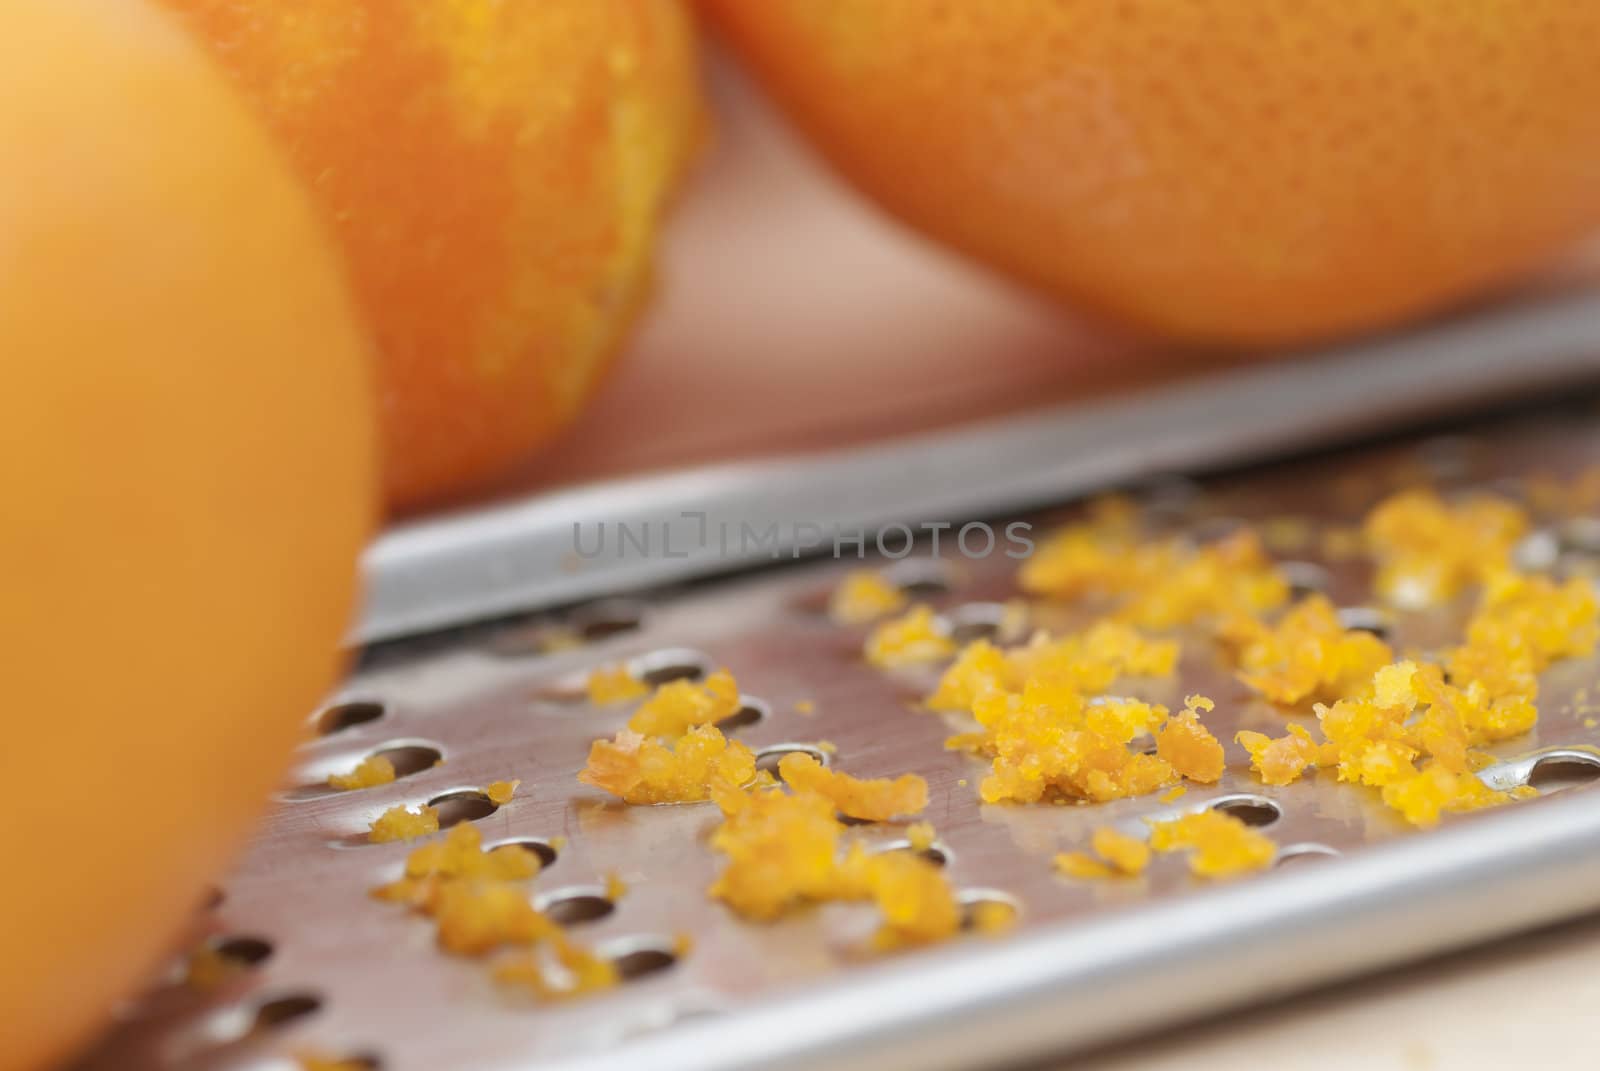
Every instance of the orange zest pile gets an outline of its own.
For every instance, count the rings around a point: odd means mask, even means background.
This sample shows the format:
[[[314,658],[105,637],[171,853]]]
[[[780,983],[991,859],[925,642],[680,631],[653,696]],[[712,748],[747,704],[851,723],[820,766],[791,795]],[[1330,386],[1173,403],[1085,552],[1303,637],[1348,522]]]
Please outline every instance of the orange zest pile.
[[[578,780],[615,795],[629,804],[655,804],[697,802],[712,798],[712,789],[718,785],[744,785],[756,778],[756,757],[743,743],[727,740],[715,726],[704,725],[691,730],[671,744],[628,730],[619,731],[613,740],[596,740],[591,747],[587,765]]]
[[[521,780],[511,780],[509,781],[496,781],[486,785],[483,791],[486,797],[497,806],[503,806],[513,798],[516,790],[521,784]]]
[[[711,836],[711,846],[728,860],[708,892],[745,918],[769,921],[804,906],[831,901],[869,901],[877,907],[882,923],[872,942],[879,950],[928,943],[952,937],[962,928],[962,911],[955,894],[938,866],[915,852],[869,852],[859,843],[843,846],[844,829],[834,800],[810,789],[757,788],[753,790],[721,789],[714,796],[725,820]],[[923,827],[915,836],[931,843],[932,827]]]
[[[1141,875],[1149,865],[1152,853],[1149,844],[1143,839],[1120,832],[1111,827],[1102,827],[1094,831],[1091,840],[1092,853],[1077,851],[1058,854],[1055,859],[1056,869],[1065,876],[1082,880],[1095,880],[1113,877],[1135,877]]]
[[[916,605],[901,616],[879,624],[867,638],[864,654],[869,663],[880,668],[892,668],[945,661],[955,653],[956,645],[931,609],[925,605]]]
[[[887,580],[879,572],[872,570],[855,570],[848,574],[831,594],[828,606],[829,615],[835,622],[846,625],[865,624],[901,610],[907,602],[907,596],[901,588]]]
[[[636,805],[708,801],[714,785],[741,786],[757,779],[755,754],[742,743],[727,739],[715,724],[737,712],[742,701],[736,680],[725,670],[718,670],[701,682],[681,680],[661,684],[630,718],[627,727],[612,738],[595,740],[579,780]]]
[[[1111,497],[1092,503],[1088,520],[1065,528],[1041,543],[1019,572],[1019,585],[1030,594],[1103,604],[1118,620],[1159,629],[1236,614],[1259,614],[1285,603],[1290,587],[1265,552],[1256,533],[1244,528],[1213,543],[1196,545],[1180,538],[1145,539],[1140,530],[1137,507],[1123,498]]]
[[[1083,692],[1099,692],[1124,676],[1165,677],[1173,672],[1180,652],[1177,640],[1157,639],[1122,623],[1101,621],[1085,632],[1056,639],[1041,631],[1025,645],[1004,650],[983,639],[968,644],[944,674],[936,690],[926,703],[932,710],[967,712],[979,696],[995,690],[1019,691],[1028,680],[1044,680],[1067,685]]]
[[[1379,567],[1374,585],[1379,597],[1400,607],[1417,608],[1438,604],[1507,567],[1512,549],[1529,528],[1526,513],[1514,504],[1491,495],[1475,495],[1456,502],[1446,502],[1433,490],[1417,489],[1392,495],[1369,513],[1362,528],[1366,546]]]
[[[341,791],[350,791],[389,784],[396,780],[396,770],[389,758],[379,755],[365,757],[350,773],[330,775],[327,780],[328,786]]]
[[[1331,700],[1355,694],[1366,688],[1377,669],[1393,660],[1393,652],[1385,642],[1368,631],[1345,629],[1333,604],[1321,595],[1311,595],[1294,605],[1272,626],[1251,615],[1237,615],[1224,624],[1220,636],[1233,650],[1242,682],[1274,703],[1292,705],[1307,699]]]
[[[1151,824],[1150,848],[1159,853],[1187,851],[1190,872],[1198,877],[1214,879],[1228,878],[1269,867],[1276,857],[1276,847],[1270,838],[1247,825],[1236,817],[1212,810],[1206,810]]]
[[[403,877],[371,890],[374,899],[402,904],[434,921],[438,946],[448,954],[476,958],[507,947],[516,952],[494,965],[492,972],[496,980],[546,999],[568,997],[614,986],[620,979],[614,964],[573,942],[560,925],[534,908],[526,884],[542,869],[538,855],[518,845],[504,845],[484,852],[479,830],[465,822],[452,827],[445,839],[417,847],[407,858]]]
[[[387,809],[369,825],[368,840],[373,843],[386,843],[414,839],[437,832],[439,828],[438,808],[424,805],[414,812],[402,804]]]
[[[1130,698],[1086,696],[1070,684],[1031,679],[1017,692],[997,688],[986,691],[970,707],[980,730],[951,737],[946,746],[991,759],[991,771],[978,788],[984,802],[1035,802],[1051,799],[1102,801],[1145,794],[1169,785],[1182,776],[1207,783],[1217,780],[1222,770],[1222,747],[1199,720],[1199,710],[1209,708],[1210,700],[1191,696],[1188,707],[1173,719],[1165,707]],[[1136,740],[1154,734],[1159,752],[1153,755],[1134,745]]]
[[[814,793],[831,801],[840,814],[863,821],[882,822],[919,813],[927,806],[929,786],[921,776],[908,773],[894,779],[863,780],[829,769],[805,752],[792,752],[779,761],[779,778],[797,792]]]
[[[598,706],[635,699],[650,694],[650,685],[634,676],[627,665],[598,667],[590,673],[586,680],[586,690],[588,701]]]
[[[670,740],[677,739],[698,726],[714,724],[736,713],[740,705],[739,689],[734,677],[725,670],[718,670],[701,681],[679,680],[661,684],[628,720],[628,729],[636,733]]]

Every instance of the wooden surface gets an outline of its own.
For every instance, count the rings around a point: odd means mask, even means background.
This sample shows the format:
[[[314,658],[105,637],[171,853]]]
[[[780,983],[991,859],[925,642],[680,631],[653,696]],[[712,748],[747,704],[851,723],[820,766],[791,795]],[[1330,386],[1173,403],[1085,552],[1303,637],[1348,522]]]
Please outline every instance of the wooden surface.
[[[1600,1062],[1600,919],[1591,919],[1546,930],[1262,1008],[1251,1009],[1053,1066],[1065,1071],[1238,1071],[1245,1068],[1303,1071],[1489,1071],[1592,1071]]]

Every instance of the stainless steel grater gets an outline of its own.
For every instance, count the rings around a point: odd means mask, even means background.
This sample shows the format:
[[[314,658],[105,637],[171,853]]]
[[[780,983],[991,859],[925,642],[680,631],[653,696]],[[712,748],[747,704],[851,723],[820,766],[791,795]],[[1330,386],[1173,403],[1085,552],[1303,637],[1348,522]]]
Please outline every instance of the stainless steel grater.
[[[1539,786],[1546,797],[1412,831],[1361,790],[1321,777],[1278,789],[1261,786],[1232,744],[1223,781],[1166,804],[1150,797],[1090,807],[992,807],[977,801],[978,762],[943,749],[948,724],[916,707],[938,670],[882,672],[859,657],[865,629],[837,626],[822,611],[828,592],[850,568],[879,567],[968,635],[994,628],[1013,589],[1015,560],[946,554],[795,559],[791,521],[860,529],[985,518],[1047,526],[1071,515],[1070,498],[1115,483],[1136,488],[1150,524],[1193,534],[1290,519],[1313,538],[1276,551],[1298,582],[1382,623],[1400,649],[1433,647],[1460,627],[1460,613],[1381,613],[1367,603],[1367,565],[1322,557],[1315,534],[1354,522],[1375,495],[1412,481],[1522,495],[1530,478],[1599,463],[1600,299],[1569,296],[1437,327],[1404,339],[851,451],[655,475],[417,523],[380,540],[369,557],[373,597],[356,637],[368,645],[356,671],[322,711],[279,802],[194,934],[242,968],[231,983],[206,993],[167,978],[130,1007],[84,1069],[292,1069],[291,1053],[310,1049],[391,1071],[606,1067],[979,1067],[1053,1055],[1600,907],[1600,795],[1575,789],[1600,775],[1600,662],[1561,663],[1543,678],[1537,731],[1499,746],[1486,780]],[[886,956],[862,952],[873,912],[836,904],[765,927],[740,921],[703,895],[719,863],[702,841],[718,818],[711,804],[629,809],[576,782],[591,740],[615,732],[631,708],[590,706],[582,689],[589,669],[622,661],[657,680],[728,666],[746,693],[735,734],[766,757],[830,742],[835,767],[868,778],[914,771],[929,779],[936,855],[968,904],[999,899],[1021,912],[1014,932]],[[549,860],[531,894],[619,964],[626,984],[587,1000],[542,1006],[498,991],[481,964],[440,955],[426,923],[365,893],[396,874],[411,846],[365,844],[366,824],[390,805],[433,801],[495,842],[524,841]],[[1165,858],[1137,882],[1089,885],[1056,876],[1049,857],[1084,844],[1093,827],[1211,806],[1263,825],[1283,849],[1273,872],[1208,887]],[[1207,720],[1220,739],[1282,722],[1192,643],[1178,676],[1140,694],[1171,705],[1197,690],[1219,702]],[[1543,515],[1526,566],[1564,572],[1600,570],[1600,517]],[[575,555],[573,525],[603,521],[664,525],[687,553]],[[382,788],[336,794],[319,787],[327,775],[383,749],[409,774]],[[694,537],[715,522],[779,527],[779,540],[730,559]],[[1306,457],[1307,450],[1454,415],[1449,432]],[[854,826],[847,836],[883,850],[908,850],[904,824]],[[1542,399],[1512,414],[1461,424],[1460,412],[1526,394]],[[523,780],[517,797],[496,809],[479,790],[505,777]],[[1035,606],[1031,625],[1064,628],[1071,613]],[[613,900],[605,881],[614,872],[630,890]],[[1228,468],[1199,482],[1172,475]]]

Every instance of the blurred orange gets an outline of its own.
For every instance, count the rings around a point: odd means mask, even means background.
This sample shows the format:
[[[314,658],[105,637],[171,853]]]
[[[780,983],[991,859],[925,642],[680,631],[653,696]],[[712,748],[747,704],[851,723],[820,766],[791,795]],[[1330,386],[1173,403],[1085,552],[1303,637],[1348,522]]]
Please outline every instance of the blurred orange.
[[[1312,0],[1288,5],[1277,0],[986,0],[981,4],[915,0],[701,0],[779,101],[846,175],[900,216],[931,234],[1058,295],[1176,338],[1207,343],[1286,345],[1387,325],[1491,288],[1600,223],[1600,7],[1589,0]]]
[[[702,121],[690,20],[676,0],[549,0],[496,4],[465,0],[160,0],[181,15],[227,67],[280,139],[343,243],[361,305],[378,340],[386,489],[393,505],[413,507],[497,475],[568,422],[594,388],[647,294],[656,223],[700,136]]]
[[[301,189],[247,110],[177,27],[137,0],[55,0],[3,6],[0,31],[0,483],[7,518],[0,525],[0,649],[5,667],[5,734],[0,761],[8,815],[0,906],[0,1069],[35,1069],[66,1056],[155,962],[195,910],[281,773],[308,714],[337,669],[339,639],[352,603],[357,555],[376,512],[375,424],[363,338],[333,250]]]

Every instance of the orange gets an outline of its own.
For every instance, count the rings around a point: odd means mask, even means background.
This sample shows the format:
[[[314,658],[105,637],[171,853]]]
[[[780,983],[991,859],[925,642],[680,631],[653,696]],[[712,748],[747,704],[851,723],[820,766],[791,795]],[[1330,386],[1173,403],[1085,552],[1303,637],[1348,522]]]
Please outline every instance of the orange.
[[[1383,326],[1458,302],[1504,282],[1600,222],[1600,6],[1589,0],[982,0],[702,0],[766,86],[846,176],[898,215],[931,234],[1045,290],[1168,336],[1204,343],[1277,345]]]
[[[363,310],[377,338],[387,492],[393,505],[412,508],[501,474],[571,419],[608,365],[647,294],[656,223],[698,140],[702,123],[691,24],[676,0],[160,0],[178,13],[226,66],[282,142],[342,243]]]
[[[356,557],[377,510],[376,435],[364,340],[333,249],[298,183],[243,104],[177,26],[136,0],[40,0],[0,6],[0,492],[5,506],[0,529],[0,661],[5,667],[0,779],[7,808],[0,915],[0,1069],[37,1069],[61,1058],[106,1020],[115,1000],[157,967],[277,780],[314,704],[337,670],[339,639],[352,603]]]

